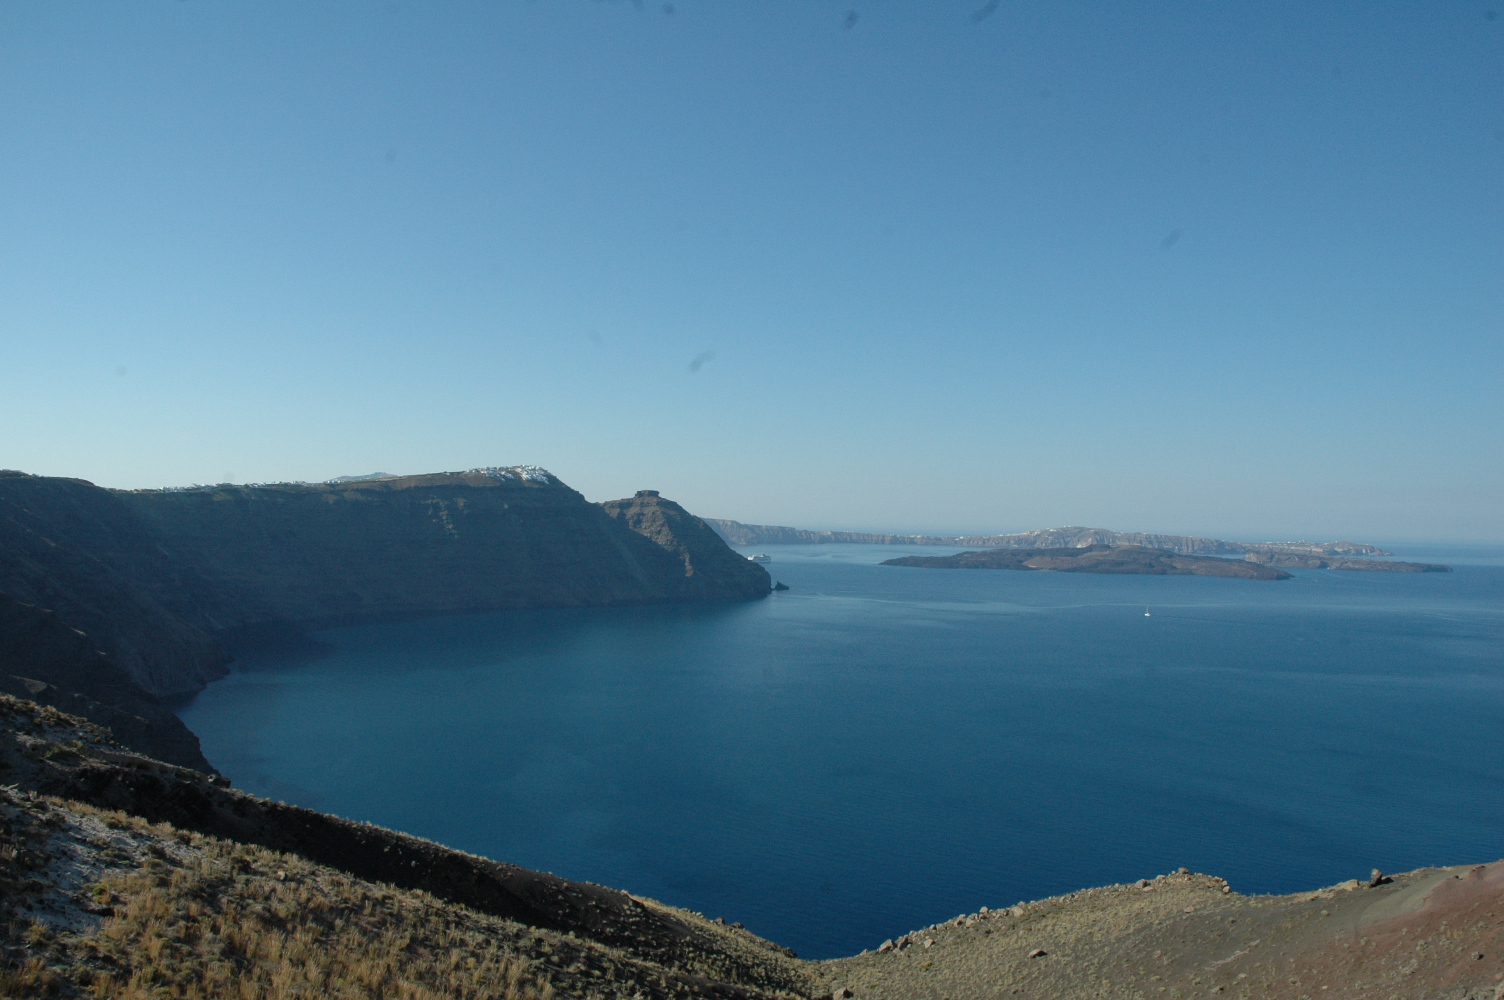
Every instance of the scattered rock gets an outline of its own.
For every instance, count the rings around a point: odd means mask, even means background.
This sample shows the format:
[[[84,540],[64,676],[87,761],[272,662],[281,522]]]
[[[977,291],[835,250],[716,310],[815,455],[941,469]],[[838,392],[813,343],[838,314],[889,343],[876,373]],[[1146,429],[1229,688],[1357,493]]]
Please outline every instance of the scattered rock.
[[[1024,914],[1024,908],[1020,905],[1016,905],[1009,911],[1011,916],[1015,918],[1021,918]]]
[[[932,947],[935,943],[934,938],[926,938],[923,942],[923,946],[926,950]]]
[[[831,996],[832,1000],[848,1000],[856,995],[849,987],[840,987],[832,992]]]
[[[880,953],[885,953],[894,950],[895,946],[894,942],[890,939],[884,941],[877,950]]]
[[[1370,878],[1367,884],[1370,888],[1385,884],[1391,883],[1393,879],[1387,878],[1381,870],[1375,868],[1372,869]]]
[[[1044,949],[1036,948],[1028,953],[1028,957],[1031,958],[1045,957],[1048,953]]]

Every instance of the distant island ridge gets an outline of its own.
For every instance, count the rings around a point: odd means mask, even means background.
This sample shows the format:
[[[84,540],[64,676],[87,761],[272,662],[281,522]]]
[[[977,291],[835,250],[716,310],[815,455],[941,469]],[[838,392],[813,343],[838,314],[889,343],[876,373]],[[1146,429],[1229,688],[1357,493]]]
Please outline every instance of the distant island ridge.
[[[880,565],[938,569],[990,569],[1073,572],[1098,574],[1169,575],[1190,575],[1261,580],[1290,579],[1288,572],[1254,562],[1216,557],[1179,555],[1171,552],[1138,546],[1093,545],[1073,548],[1025,549],[997,548],[969,551],[947,556],[910,556],[886,560]]]
[[[1345,541],[1238,542],[1204,537],[1119,531],[1075,526],[1003,534],[937,535],[808,530],[791,527],[747,524],[730,519],[704,518],[704,522],[732,546],[798,544],[855,544],[944,546],[983,549],[1035,550],[1133,547],[1184,556],[1225,557],[1242,556],[1245,561],[1267,567],[1402,572],[1450,572],[1447,566],[1371,558],[1393,556],[1392,552],[1374,545]],[[1096,572],[1157,572],[1162,570],[1132,570],[1126,568]],[[1219,572],[1206,575],[1234,575]]]

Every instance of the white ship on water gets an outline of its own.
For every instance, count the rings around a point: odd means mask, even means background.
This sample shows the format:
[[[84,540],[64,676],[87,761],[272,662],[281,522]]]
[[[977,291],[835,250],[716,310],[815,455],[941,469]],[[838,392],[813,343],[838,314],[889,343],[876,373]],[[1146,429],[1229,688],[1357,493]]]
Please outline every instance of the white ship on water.
[[[751,562],[762,564],[771,563],[772,560],[770,555],[764,554],[754,554],[747,557]]]

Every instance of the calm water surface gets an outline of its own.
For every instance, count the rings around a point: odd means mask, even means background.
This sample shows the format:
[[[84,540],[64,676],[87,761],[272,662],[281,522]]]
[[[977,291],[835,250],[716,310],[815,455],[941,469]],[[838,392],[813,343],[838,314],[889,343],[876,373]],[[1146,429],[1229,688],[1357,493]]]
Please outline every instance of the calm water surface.
[[[1504,845],[1504,567],[1460,563],[1455,574],[1401,575],[1302,571],[1286,582],[880,568],[894,548],[854,546],[771,547],[773,576],[794,588],[756,603],[715,607],[504,613],[324,631],[334,653],[309,664],[249,656],[181,713],[211,760],[243,789],[413,833],[484,855],[626,889],[745,924],[811,958],[847,954],[958,913],[1187,867],[1227,877],[1239,892],[1291,891],[1383,870],[1499,859]]]

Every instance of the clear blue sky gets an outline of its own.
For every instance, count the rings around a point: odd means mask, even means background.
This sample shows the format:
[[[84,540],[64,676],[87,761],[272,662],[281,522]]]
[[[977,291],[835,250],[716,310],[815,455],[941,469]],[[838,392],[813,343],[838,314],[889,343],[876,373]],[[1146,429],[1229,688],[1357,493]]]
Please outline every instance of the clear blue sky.
[[[1070,523],[1251,537],[1504,540],[1504,18],[1504,1],[1413,3],[772,3],[540,0],[530,3],[10,3],[0,7],[0,465],[129,487],[540,463],[596,501],[655,487],[703,515],[817,527],[1004,531]]]

